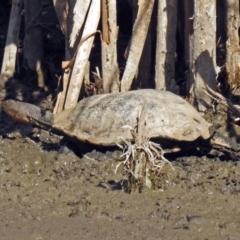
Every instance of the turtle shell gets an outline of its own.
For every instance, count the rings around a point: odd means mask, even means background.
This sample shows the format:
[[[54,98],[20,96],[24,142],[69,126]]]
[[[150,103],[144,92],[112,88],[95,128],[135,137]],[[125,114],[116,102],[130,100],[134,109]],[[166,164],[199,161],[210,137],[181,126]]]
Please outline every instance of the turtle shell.
[[[211,124],[204,120],[195,108],[179,96],[167,91],[149,89],[141,90],[117,93],[96,95],[83,99],[72,109],[66,110],[53,116],[52,123],[53,128],[61,131],[67,135],[76,139],[94,144],[106,146],[116,145],[117,137],[121,137],[127,140],[134,140],[130,130],[121,127],[128,125],[134,129],[137,125],[140,114],[144,110],[143,118],[145,124],[141,130],[144,136],[151,138],[161,138],[180,141],[193,141],[200,137],[207,140],[211,135],[209,131]]]

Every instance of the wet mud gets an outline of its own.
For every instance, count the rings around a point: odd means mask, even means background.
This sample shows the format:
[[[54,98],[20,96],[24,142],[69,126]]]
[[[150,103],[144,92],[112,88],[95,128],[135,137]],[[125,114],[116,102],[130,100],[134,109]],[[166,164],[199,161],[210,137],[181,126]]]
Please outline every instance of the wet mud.
[[[171,161],[175,169],[174,173],[169,174],[169,182],[164,188],[157,191],[145,190],[141,193],[127,193],[123,190],[125,182],[121,169],[115,174],[117,161],[109,155],[98,154],[97,150],[78,156],[71,151],[63,152],[59,151],[59,136],[19,123],[14,123],[14,128],[2,134],[0,138],[1,145],[0,152],[0,184],[1,188],[0,203],[0,219],[1,239],[157,239],[239,239],[240,233],[240,163],[238,158],[220,151],[212,151],[207,154],[201,154],[192,152],[185,156],[172,156]],[[5,115],[5,125],[9,125],[11,120],[7,124]]]
[[[4,114],[1,109],[2,100],[9,98],[32,103],[47,109],[52,109],[55,96],[46,91],[37,89],[25,84],[14,79],[9,79],[1,75],[0,80],[0,213],[0,240],[14,239],[19,240],[71,240],[84,239],[88,240],[117,239],[163,240],[221,239],[238,240],[240,236],[240,164],[238,154],[220,149],[211,149],[187,152],[179,156],[168,156],[175,170],[169,174],[169,182],[157,191],[145,190],[141,193],[133,193],[129,194],[124,191],[126,180],[121,169],[115,174],[117,162],[112,154],[100,152],[96,149],[83,150],[73,152],[64,147],[65,140],[61,137],[28,125],[17,123]],[[229,128],[227,118],[226,110],[222,109],[224,119],[214,118],[219,124],[218,131],[223,134],[230,133],[225,137],[234,137],[239,142],[239,127]],[[1,18],[0,27],[0,52],[1,60],[4,51],[9,14]],[[10,3],[0,13],[10,13]],[[60,56],[62,49],[63,44],[56,50]],[[49,44],[51,50],[57,44]],[[50,55],[48,62],[53,62]],[[62,38],[54,37],[56,41]],[[0,3],[5,4],[6,0]]]

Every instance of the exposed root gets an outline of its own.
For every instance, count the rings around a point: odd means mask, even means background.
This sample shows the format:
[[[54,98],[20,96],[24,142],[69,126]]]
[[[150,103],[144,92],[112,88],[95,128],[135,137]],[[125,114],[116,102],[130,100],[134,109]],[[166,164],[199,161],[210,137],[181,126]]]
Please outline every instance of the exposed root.
[[[149,140],[149,138],[144,137],[140,136],[138,131],[133,129],[129,126],[125,126],[122,128],[129,128],[131,132],[134,139],[134,143],[131,142],[121,137],[118,138],[116,144],[122,149],[123,153],[120,157],[122,159],[120,163],[118,163],[115,170],[116,173],[120,165],[123,165],[126,172],[129,184],[128,185],[129,191],[136,190],[141,192],[142,187],[146,186],[151,189],[157,189],[162,188],[163,184],[162,180],[163,174],[168,180],[165,179],[165,183],[170,179],[167,173],[162,170],[165,165],[169,165],[174,172],[174,169],[170,161],[167,160],[164,156],[164,152],[160,145]]]

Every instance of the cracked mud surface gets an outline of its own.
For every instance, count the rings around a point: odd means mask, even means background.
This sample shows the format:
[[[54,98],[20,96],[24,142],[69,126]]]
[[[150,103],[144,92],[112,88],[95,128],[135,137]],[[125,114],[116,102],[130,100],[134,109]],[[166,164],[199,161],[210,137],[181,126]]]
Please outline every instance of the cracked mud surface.
[[[116,175],[114,172],[117,162],[113,159],[107,156],[99,161],[96,150],[79,158],[73,153],[59,153],[55,144],[56,137],[49,137],[48,133],[34,129],[30,126],[18,124],[21,133],[16,130],[1,135],[0,164],[0,184],[1,188],[0,203],[0,219],[1,239],[150,239],[239,239],[240,233],[240,179],[240,164],[238,158],[232,159],[228,155],[221,156],[211,155],[195,156],[193,151],[190,155],[171,159],[175,170],[175,174],[171,176],[171,180],[164,191],[145,191],[141,194],[137,193],[126,194],[121,188],[123,177],[120,170]],[[37,137],[43,141],[36,141]],[[22,136],[24,130],[26,135]]]

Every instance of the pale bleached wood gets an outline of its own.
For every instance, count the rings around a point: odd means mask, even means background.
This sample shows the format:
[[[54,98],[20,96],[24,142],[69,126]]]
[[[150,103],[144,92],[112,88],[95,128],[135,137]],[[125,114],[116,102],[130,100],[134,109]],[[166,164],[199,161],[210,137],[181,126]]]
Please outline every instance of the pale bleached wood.
[[[227,0],[226,3],[226,29],[227,33],[226,50],[226,64],[227,80],[231,88],[240,87],[240,58],[239,37],[239,25],[240,21],[239,12],[239,1],[233,0]]]
[[[62,91],[58,94],[55,108],[53,109],[55,110],[54,113],[58,113],[62,111],[64,109],[64,105],[66,96],[69,83],[70,75],[70,70],[68,69],[69,70],[64,70],[63,76],[61,77],[62,83]]]
[[[103,89],[104,93],[115,92],[119,92],[119,70],[117,60],[117,40],[118,30],[117,23],[116,0],[107,0],[109,1],[104,0],[102,3],[102,22],[103,28],[102,51],[102,69]]]
[[[79,95],[81,88],[85,72],[85,70],[89,57],[93,42],[94,38],[94,37],[95,36],[91,37],[82,44],[78,50],[76,58],[71,75],[70,83],[67,94],[66,101],[64,107],[66,109],[70,108],[75,106],[78,101]],[[98,0],[92,0],[91,4],[86,21],[82,35],[83,37],[92,33],[92,32],[96,32],[100,18],[100,1]]]
[[[54,0],[55,11],[56,11],[59,21],[62,30],[65,36],[65,60],[69,60],[73,58],[75,53],[78,49],[77,48],[77,39],[81,32],[86,15],[90,4],[90,0],[68,0],[68,2],[65,0]],[[70,79],[72,68],[65,70],[64,68],[64,73],[61,78],[62,90],[61,94],[58,94],[57,100],[56,104],[59,103],[55,108],[56,113],[60,112],[64,109],[64,105],[66,97],[68,86]]]
[[[17,54],[18,42],[19,29],[21,20],[21,14],[22,10],[23,0],[13,0],[12,2],[12,6],[9,23],[7,37],[4,53],[1,71],[1,74],[5,74],[9,76],[13,76],[15,72]]]
[[[73,8],[73,15],[71,20],[73,23],[72,28],[70,32],[70,38],[69,43],[71,48],[75,45],[77,37],[78,37],[79,33],[82,28],[89,6],[91,1],[89,0],[75,0],[75,5]]]
[[[152,50],[155,46],[152,45],[155,34],[152,35],[153,31],[155,33],[156,29],[154,24],[156,24],[156,15],[155,15],[158,11],[154,10],[154,6],[157,6],[155,0],[155,3],[153,7],[153,16],[151,19],[150,23],[145,42],[143,49],[142,55],[140,59],[138,71],[136,78],[136,87],[139,88],[149,88],[152,84],[151,78],[152,72],[152,67],[155,62],[154,59],[155,55],[154,55]],[[134,1],[132,0],[133,10],[133,23],[136,17],[138,8],[137,0]]]
[[[134,78],[136,76],[140,59],[143,49],[148,30],[151,17],[153,8],[154,0],[150,0],[146,1],[142,0],[139,0],[139,6],[138,10],[137,17],[134,24],[130,48],[125,70],[123,76],[121,83],[121,90],[122,92],[127,91],[130,89]]]
[[[176,38],[177,16],[177,0],[158,0],[158,13],[157,36],[156,56],[155,79],[155,89],[168,90],[176,93],[178,90],[175,80],[175,65],[176,43]]]
[[[60,112],[64,109],[64,105],[66,97],[68,87],[70,79],[72,69],[74,65],[78,51],[84,42],[88,39],[93,36],[98,32],[98,33],[101,31],[98,31],[87,35],[81,39],[76,48],[76,51],[72,58],[71,57],[70,61],[63,61],[62,63],[63,75],[64,76],[60,77],[62,86],[62,90],[61,94],[58,94],[57,99],[57,103],[59,103],[59,107],[57,106],[55,106],[55,110],[56,112]],[[89,63],[87,63],[87,67],[86,68],[84,77],[87,75],[86,71],[89,71]],[[60,98],[62,99],[59,99]]]
[[[196,105],[200,111],[204,111],[208,105],[210,105],[212,100],[209,96],[204,93],[205,85],[207,85],[214,90],[216,89],[216,0],[194,0],[194,7],[193,30],[194,28],[193,37],[193,47],[192,51],[193,57],[193,72],[194,92],[194,97]]]

